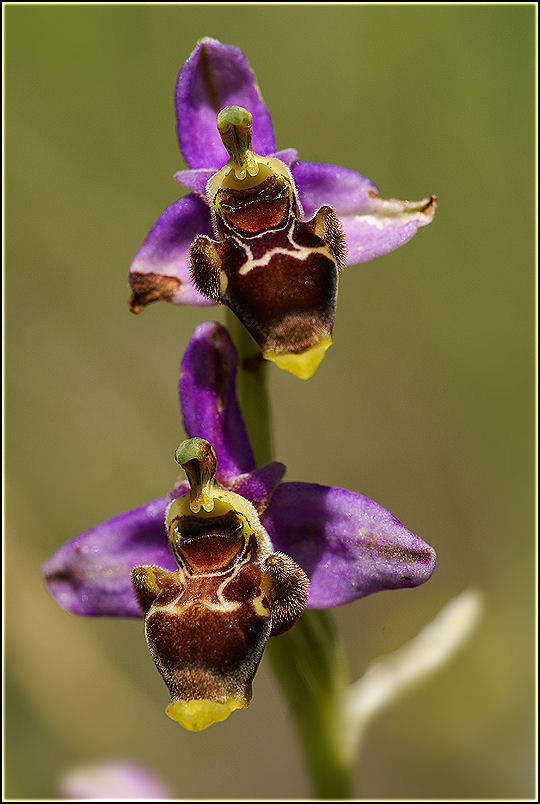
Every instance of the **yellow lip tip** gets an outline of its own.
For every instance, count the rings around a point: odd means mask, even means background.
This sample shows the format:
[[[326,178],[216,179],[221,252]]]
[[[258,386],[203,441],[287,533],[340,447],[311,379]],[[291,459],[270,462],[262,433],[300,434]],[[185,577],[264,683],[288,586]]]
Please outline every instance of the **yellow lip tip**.
[[[243,699],[231,698],[224,702],[218,702],[202,699],[188,701],[179,699],[172,701],[166,708],[166,714],[189,731],[202,731],[214,723],[225,720],[234,710],[241,708],[246,708],[249,704]]]
[[[327,350],[332,344],[332,339],[328,337],[324,337],[306,351],[297,354],[287,353],[263,352],[263,358],[272,361],[280,368],[288,371],[300,379],[308,379],[314,374],[322,360]]]

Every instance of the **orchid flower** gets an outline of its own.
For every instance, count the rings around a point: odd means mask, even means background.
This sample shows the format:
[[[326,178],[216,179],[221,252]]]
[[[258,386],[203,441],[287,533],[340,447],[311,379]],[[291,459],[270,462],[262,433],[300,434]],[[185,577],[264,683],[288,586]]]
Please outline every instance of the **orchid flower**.
[[[245,55],[237,47],[225,45],[212,38],[202,38],[179,72],[176,88],[176,112],[179,147],[188,168],[175,174],[178,182],[192,191],[163,211],[135,256],[130,269],[130,309],[137,313],[154,300],[193,305],[224,304],[239,318],[261,348],[263,357],[304,379],[313,374],[331,343],[340,270],[345,266],[358,264],[388,253],[410,240],[419,228],[431,222],[437,201],[434,196],[415,202],[381,198],[374,184],[353,170],[329,164],[298,161],[295,149],[276,150],[271,118]]]
[[[384,508],[360,494],[345,489],[301,482],[281,482],[286,468],[276,461],[257,468],[236,395],[237,352],[224,326],[210,321],[197,326],[181,362],[179,390],[185,432],[189,438],[176,451],[176,460],[184,467],[188,480],[179,479],[170,493],[110,519],[68,541],[46,562],[43,572],[50,591],[59,604],[76,615],[94,616],[146,617],[146,635],[150,650],[172,696],[166,713],[190,730],[199,730],[249,704],[251,684],[268,638],[291,627],[305,608],[324,609],[339,606],[380,590],[417,586],[430,578],[435,566],[435,552]]]

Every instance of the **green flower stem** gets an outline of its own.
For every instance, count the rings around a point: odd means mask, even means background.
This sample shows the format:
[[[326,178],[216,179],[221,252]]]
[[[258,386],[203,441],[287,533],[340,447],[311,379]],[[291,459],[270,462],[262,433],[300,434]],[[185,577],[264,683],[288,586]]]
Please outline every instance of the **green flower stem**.
[[[254,452],[257,465],[262,465],[272,460],[272,449],[269,401],[266,386],[266,375],[268,368],[268,362],[263,359],[260,349],[235,315],[227,309],[226,314],[226,326],[238,352],[239,362],[237,377],[237,395]]]
[[[314,794],[318,798],[335,800],[352,798],[352,767],[351,756],[347,743],[348,732],[344,705],[347,677],[343,651],[331,615],[325,611],[306,610],[292,630],[268,642],[267,651],[274,670],[290,707],[301,743]]]
[[[302,746],[315,797],[335,800],[351,798],[352,793],[352,760],[348,739],[349,733],[345,704],[345,694],[347,687],[347,675],[344,653],[330,614],[325,611],[306,610],[298,622],[290,631],[269,641],[266,650],[275,673],[290,707]],[[237,393],[258,465],[272,461],[270,417],[266,380],[267,365],[261,356],[260,350],[235,316],[227,310],[226,324],[239,354],[239,368],[237,378]]]

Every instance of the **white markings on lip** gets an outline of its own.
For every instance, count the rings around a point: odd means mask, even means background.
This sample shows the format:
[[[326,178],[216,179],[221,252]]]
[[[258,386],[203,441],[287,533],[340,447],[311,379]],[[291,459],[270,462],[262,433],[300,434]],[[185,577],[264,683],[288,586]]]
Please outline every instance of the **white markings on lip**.
[[[248,274],[253,268],[263,267],[268,265],[273,256],[278,255],[288,256],[301,261],[306,260],[312,253],[319,253],[330,258],[328,247],[326,244],[318,247],[313,247],[299,246],[293,239],[292,225],[287,235],[287,240],[291,247],[277,246],[267,250],[263,256],[258,259],[253,259],[253,254],[251,248],[248,243],[238,240],[240,246],[246,250],[246,259],[245,263],[239,270],[239,275],[244,276]]]
[[[152,614],[157,613],[164,613],[176,616],[180,613],[187,610],[194,605],[202,605],[210,611],[229,612],[235,611],[241,607],[241,603],[236,601],[225,601],[222,596],[222,587],[218,590],[219,603],[214,603],[203,597],[199,597],[192,599],[185,603],[178,603],[178,601],[173,602],[165,606],[157,606],[153,608]]]

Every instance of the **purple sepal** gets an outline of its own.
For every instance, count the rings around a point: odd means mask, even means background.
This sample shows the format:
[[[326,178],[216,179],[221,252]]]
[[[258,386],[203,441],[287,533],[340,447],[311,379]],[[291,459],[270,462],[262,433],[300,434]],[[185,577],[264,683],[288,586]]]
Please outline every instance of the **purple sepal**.
[[[143,617],[131,584],[131,573],[134,567],[140,565],[155,565],[170,570],[177,569],[169,546],[165,523],[165,511],[170,499],[166,497],[161,497],[135,509],[118,515],[77,536],[62,546],[44,565],[43,573],[51,594],[61,606],[73,614],[91,616],[108,616]]]
[[[339,216],[350,214],[361,213],[368,207],[370,198],[369,193],[377,193],[377,188],[369,179],[350,169],[330,164],[302,161],[297,161],[292,168],[293,175],[307,219],[311,218],[320,206],[327,204],[333,207]]]
[[[216,121],[217,114],[227,105],[237,105],[248,109],[253,117],[252,134],[253,150],[263,156],[275,152],[275,143],[271,118],[262,97],[253,72],[246,57],[239,48],[223,44],[207,36],[199,42],[179,72],[175,97],[178,141],[182,155],[189,168],[221,168],[227,161],[228,155],[217,130]]]
[[[283,483],[276,489],[262,521],[269,534],[275,549],[284,552],[295,560],[311,579],[308,606],[312,608],[330,608],[347,603],[380,590],[416,586],[428,580],[435,568],[435,551],[402,525],[393,515],[369,498],[344,489],[304,483]]]
[[[262,515],[268,506],[272,495],[279,484],[286,471],[285,465],[278,462],[272,462],[250,472],[239,476],[231,484],[230,489],[234,492],[248,499],[254,506],[259,516]]]
[[[213,237],[213,232],[208,208],[204,202],[194,194],[189,194],[168,207],[159,217],[139,249],[130,267],[130,275],[139,274],[153,274],[176,278],[179,282],[178,289],[169,300],[176,304],[199,305],[210,305],[215,304],[197,291],[192,283],[189,253],[192,242],[200,233]]]
[[[410,202],[393,199],[382,199],[373,183],[355,171],[335,165],[300,161],[293,165],[292,172],[306,218],[308,220],[321,205],[327,204],[333,207],[343,226],[347,252],[345,265],[355,265],[386,254],[404,244],[413,237],[419,227],[427,225],[432,221],[436,206],[435,196],[416,202]]]
[[[179,383],[179,390],[185,430],[189,437],[202,437],[211,443],[217,455],[217,481],[227,486],[239,475],[252,471],[256,466],[254,457],[236,395],[236,372],[238,359],[236,350],[225,328],[216,322],[205,322],[196,327],[182,360]]]

